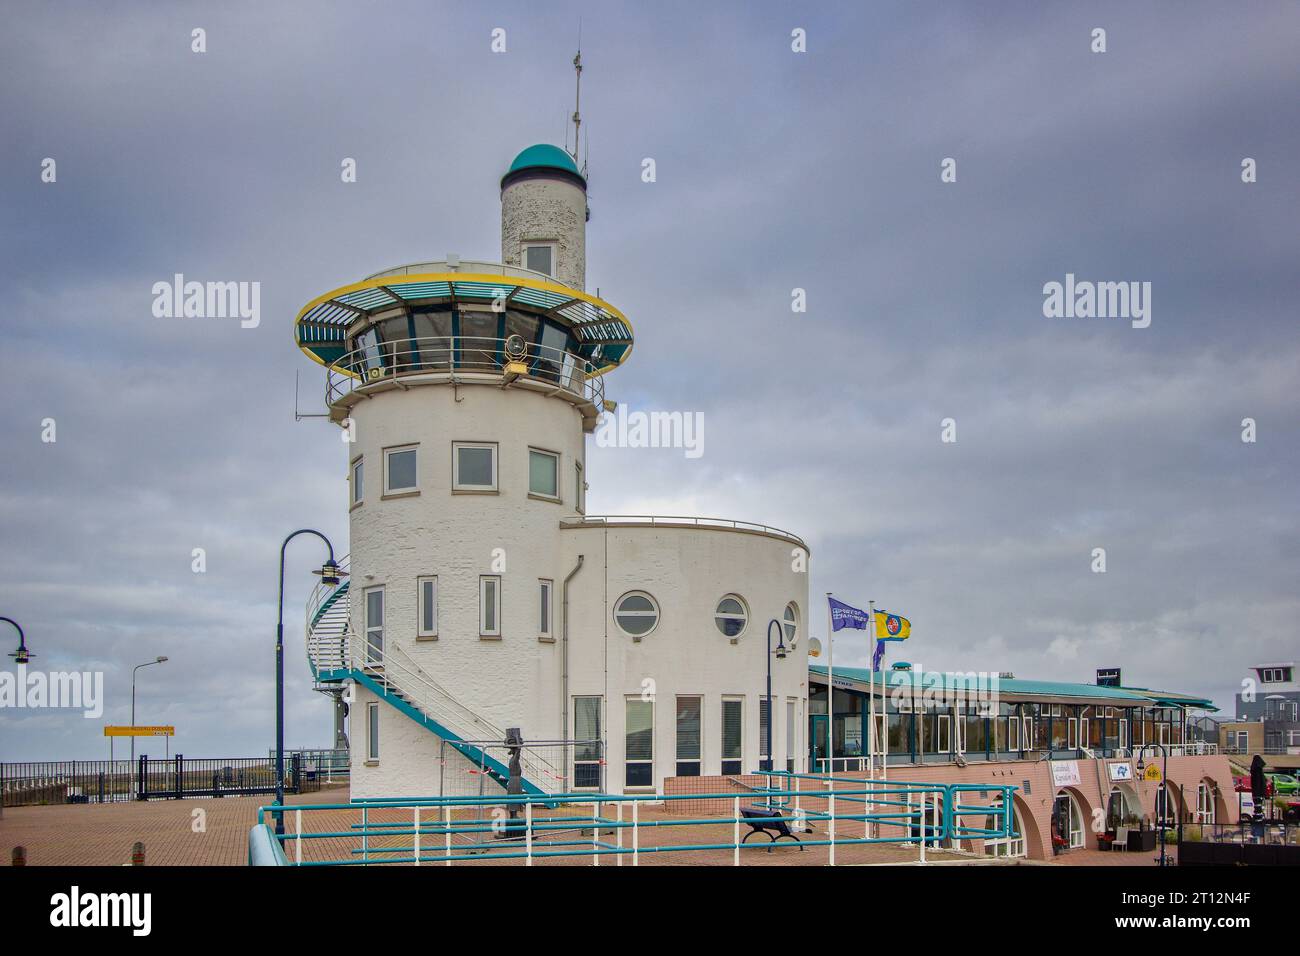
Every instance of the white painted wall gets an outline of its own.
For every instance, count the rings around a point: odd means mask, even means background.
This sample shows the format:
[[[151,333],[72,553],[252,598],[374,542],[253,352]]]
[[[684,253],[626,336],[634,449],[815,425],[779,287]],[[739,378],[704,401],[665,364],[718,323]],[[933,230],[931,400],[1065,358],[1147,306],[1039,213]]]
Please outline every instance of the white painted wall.
[[[608,743],[607,789],[621,790],[625,696],[640,694],[649,679],[655,695],[655,780],[675,774],[675,697],[680,693],[704,696],[704,773],[719,773],[721,696],[745,697],[745,770],[756,768],[759,757],[759,697],[765,693],[767,622],[794,600],[800,609],[801,648],[785,660],[773,660],[774,752],[780,762],[786,749],[785,699],[796,698],[800,754],[806,747],[807,686],[803,652],[808,612],[807,574],[793,570],[795,542],[768,535],[703,527],[560,527],[574,517],[574,461],[586,461],[580,414],[565,401],[524,389],[487,386],[426,385],[380,393],[353,408],[357,442],[349,448],[349,463],[359,454],[365,463],[364,501],[351,512],[352,629],[362,640],[364,593],[375,585],[385,587],[385,647],[399,647],[467,707],[501,728],[519,726],[528,740],[572,737],[572,705],[567,735],[562,724],[563,580],[583,554],[585,564],[570,586],[570,696],[596,695],[605,697],[604,733]],[[418,796],[436,792],[438,739],[385,703],[380,760],[376,767],[365,762],[364,688],[351,712],[355,796]],[[498,442],[498,494],[452,493],[452,441]],[[658,600],[662,616],[656,630],[638,643],[620,632],[611,617],[616,600],[628,590],[646,590]],[[417,443],[419,495],[383,498],[383,448]],[[504,548],[501,639],[479,636],[479,575],[491,573],[494,548]],[[528,497],[528,447],[559,451],[561,504]],[[417,638],[417,578],[437,574],[439,579],[439,635],[435,641]],[[738,593],[750,607],[750,623],[734,645],[714,625],[716,603],[726,593]],[[539,640],[538,591],[541,577],[553,581],[552,641]]]
[[[557,245],[555,277],[559,282],[580,290],[585,289],[585,256],[586,192],[573,182],[543,178],[535,178],[514,181],[502,192],[502,262],[509,266],[523,266],[520,256],[521,244],[530,241],[554,241]]]

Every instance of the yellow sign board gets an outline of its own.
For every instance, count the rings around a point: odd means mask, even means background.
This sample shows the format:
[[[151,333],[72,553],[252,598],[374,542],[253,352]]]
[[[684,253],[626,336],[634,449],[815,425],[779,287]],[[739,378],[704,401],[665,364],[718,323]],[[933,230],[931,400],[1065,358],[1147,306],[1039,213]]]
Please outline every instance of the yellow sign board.
[[[1146,767],[1143,776],[1146,781],[1157,782],[1162,779],[1162,775],[1159,766],[1153,763]]]
[[[175,735],[174,726],[110,726],[104,726],[104,737],[134,737],[163,736],[170,737]]]

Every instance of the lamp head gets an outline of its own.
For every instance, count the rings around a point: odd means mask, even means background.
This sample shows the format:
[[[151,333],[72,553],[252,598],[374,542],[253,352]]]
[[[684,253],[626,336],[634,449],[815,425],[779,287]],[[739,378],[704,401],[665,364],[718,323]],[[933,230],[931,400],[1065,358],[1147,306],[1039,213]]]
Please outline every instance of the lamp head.
[[[341,578],[346,576],[346,572],[342,571],[338,564],[331,558],[317,571],[313,573],[320,575],[323,584],[330,585],[336,585],[340,583]]]
[[[34,655],[24,646],[21,645],[16,651],[10,653],[9,656],[14,658],[16,664],[27,664]]]
[[[166,662],[170,659],[166,656],[158,656],[155,662],[158,663]]]

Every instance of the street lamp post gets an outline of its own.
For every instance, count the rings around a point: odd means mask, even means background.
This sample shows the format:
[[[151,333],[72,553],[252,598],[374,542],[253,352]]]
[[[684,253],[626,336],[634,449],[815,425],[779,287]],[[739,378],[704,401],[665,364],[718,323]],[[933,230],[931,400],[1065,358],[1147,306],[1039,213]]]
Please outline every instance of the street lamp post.
[[[158,656],[154,660],[138,665],[133,669],[132,682],[131,711],[131,724],[133,731],[136,724],[135,712],[136,690],[136,675],[139,669],[168,661],[168,657],[164,656]],[[134,773],[135,749],[135,737],[133,732],[131,739],[131,765]]]
[[[343,574],[335,560],[332,544],[324,534],[313,529],[300,529],[285,537],[280,552],[278,614],[276,642],[276,806],[282,808],[284,803],[284,692],[283,643],[283,615],[285,556],[288,543],[295,537],[302,534],[311,534],[320,538],[328,548],[328,559],[316,573],[320,575],[324,584],[337,585]],[[276,835],[284,835],[283,810],[278,808],[274,813]]]
[[[766,759],[762,761],[762,769],[770,772],[773,768],[774,712],[772,694],[772,681],[771,664],[773,652],[778,659],[784,659],[786,655],[786,648],[783,642],[783,630],[780,621],[774,618],[769,623],[767,635],[767,682],[766,686],[767,698],[767,754]],[[773,626],[777,631],[778,641],[775,650],[772,646],[771,639]]]
[[[1170,796],[1168,786],[1167,763],[1168,751],[1164,744],[1157,742],[1149,742],[1142,745],[1140,749],[1136,769],[1140,775],[1145,769],[1145,763],[1142,755],[1148,747],[1158,747],[1162,755],[1162,779],[1158,793],[1162,795],[1158,801],[1160,855],[1159,864],[1162,867],[1166,866],[1165,820],[1169,809],[1168,805]]]
[[[19,648],[7,655],[15,659],[15,663],[20,665],[27,664],[33,656],[25,645],[25,635],[20,625],[12,619],[7,617],[0,617],[0,622],[6,622],[13,626],[18,632],[20,641]]]

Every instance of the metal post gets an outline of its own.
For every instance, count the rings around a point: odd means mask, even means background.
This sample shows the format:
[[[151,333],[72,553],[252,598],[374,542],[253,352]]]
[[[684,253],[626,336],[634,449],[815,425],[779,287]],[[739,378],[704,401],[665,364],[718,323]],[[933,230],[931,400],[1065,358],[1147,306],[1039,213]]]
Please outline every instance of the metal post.
[[[634,801],[632,805],[633,825],[632,837],[633,841],[632,850],[632,866],[639,866],[639,801]]]
[[[616,835],[616,845],[618,852],[616,856],[616,866],[621,867],[622,863],[623,837],[623,803],[617,803],[617,811],[616,820],[618,824]]]
[[[413,846],[414,850],[415,866],[421,866],[420,855],[420,808],[417,804],[414,808],[414,839]]]
[[[598,801],[593,801],[593,832],[592,837],[593,859],[593,866],[600,866],[599,853],[599,836],[600,804]]]
[[[835,855],[835,813],[834,778],[830,776],[828,786],[828,810],[829,822],[828,831],[830,844],[829,847],[829,865],[836,866]]]
[[[329,550],[328,562],[322,569],[336,568],[332,545],[327,537],[315,529],[300,529],[285,537],[280,551],[278,613],[275,654],[276,660],[276,805],[282,808],[284,804],[284,680],[283,653],[283,618],[285,555],[288,543],[296,536],[307,533],[317,536],[324,542]],[[275,832],[279,835],[284,834],[283,811],[278,809],[274,812]]]
[[[918,814],[920,827],[919,832],[919,864],[926,864],[926,828],[925,815],[926,799],[923,793],[918,806]],[[910,813],[911,803],[910,791],[908,802]]]
[[[368,863],[368,807],[362,806],[362,835],[363,863]]]
[[[733,866],[739,866],[740,850],[740,800],[738,796],[733,799]]]
[[[533,866],[532,849],[533,839],[532,826],[533,814],[531,800],[525,804],[525,823],[526,829],[525,836],[526,858],[526,866]]]
[[[451,829],[451,808],[450,804],[444,804],[444,823],[445,839],[444,844],[445,866],[451,866],[451,842],[452,838]]]
[[[301,866],[302,846],[302,810],[299,808],[295,810],[295,863]]]

